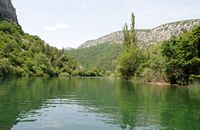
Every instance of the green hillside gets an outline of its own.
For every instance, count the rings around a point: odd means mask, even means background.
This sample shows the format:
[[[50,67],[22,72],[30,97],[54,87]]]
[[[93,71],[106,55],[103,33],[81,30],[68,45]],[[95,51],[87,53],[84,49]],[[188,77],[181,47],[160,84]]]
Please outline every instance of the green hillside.
[[[23,31],[20,26],[4,20],[1,17],[0,22],[0,76],[56,76],[63,73],[68,73],[69,75],[77,68],[77,64],[74,59],[71,58],[65,54],[64,55],[64,51],[61,51],[54,47],[49,46],[49,45],[44,43],[39,37],[30,35],[23,32]]]
[[[83,67],[88,68],[95,68],[109,70],[114,70],[116,63],[116,59],[121,51],[122,49],[121,45],[117,44],[113,44],[106,43],[102,44],[99,44],[99,45],[86,48],[82,48],[73,50],[66,51],[66,53],[71,55],[71,56],[75,57],[75,58]]]

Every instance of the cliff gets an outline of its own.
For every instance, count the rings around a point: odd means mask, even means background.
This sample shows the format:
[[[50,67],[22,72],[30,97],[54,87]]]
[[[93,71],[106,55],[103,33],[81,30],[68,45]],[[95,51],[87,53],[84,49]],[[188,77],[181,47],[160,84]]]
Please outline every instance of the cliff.
[[[16,24],[18,24],[18,21],[15,8],[13,6],[11,0],[0,0],[0,15],[2,18],[7,20]]]
[[[182,32],[191,30],[191,28],[195,25],[200,24],[200,19],[192,19],[194,20],[189,20],[181,21],[170,23],[164,24],[155,28],[151,29],[146,29],[136,30],[137,44],[140,46],[144,46],[157,43],[158,42],[165,40],[167,40],[173,36],[176,36],[182,33]],[[87,41],[80,46],[79,48],[86,48],[92,46],[93,46],[104,43],[114,43],[118,44],[122,43],[123,39],[123,32],[121,31],[117,31],[119,32],[114,32],[105,36],[99,38],[95,40],[91,40]]]

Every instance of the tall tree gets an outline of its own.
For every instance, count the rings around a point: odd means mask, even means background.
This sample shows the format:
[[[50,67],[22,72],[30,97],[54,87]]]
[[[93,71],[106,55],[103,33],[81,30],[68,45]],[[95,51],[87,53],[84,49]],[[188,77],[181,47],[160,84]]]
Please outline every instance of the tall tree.
[[[124,49],[123,53],[119,56],[117,68],[116,67],[118,73],[119,72],[121,77],[125,79],[129,79],[133,76],[134,76],[141,62],[141,54],[139,49],[137,48],[136,43],[135,26],[135,17],[133,13],[131,16],[131,26],[130,31],[127,24],[126,23],[123,29],[124,37],[123,45]]]
[[[129,31],[128,26],[126,23],[123,28],[123,36],[124,34],[123,46],[126,51],[130,48],[131,45]]]
[[[124,39],[123,43],[124,47],[125,50],[129,50],[130,49],[135,48],[137,47],[136,43],[136,39],[135,26],[135,17],[133,12],[131,16],[131,20],[130,31],[126,22],[126,24],[125,24],[123,29]]]
[[[192,33],[193,33],[194,39],[194,43],[197,48],[198,58],[200,58],[200,26],[197,26],[196,29],[194,29]]]
[[[137,47],[136,43],[136,39],[135,26],[135,17],[133,12],[131,15],[131,24],[130,35],[131,39],[130,40],[132,48],[133,47]]]

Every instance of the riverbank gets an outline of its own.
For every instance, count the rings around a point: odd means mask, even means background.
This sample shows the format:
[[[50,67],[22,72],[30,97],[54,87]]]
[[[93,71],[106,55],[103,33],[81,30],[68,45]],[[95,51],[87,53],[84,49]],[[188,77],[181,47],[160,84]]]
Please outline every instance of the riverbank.
[[[152,85],[165,86],[170,86],[173,85],[167,82],[148,82],[148,84]]]

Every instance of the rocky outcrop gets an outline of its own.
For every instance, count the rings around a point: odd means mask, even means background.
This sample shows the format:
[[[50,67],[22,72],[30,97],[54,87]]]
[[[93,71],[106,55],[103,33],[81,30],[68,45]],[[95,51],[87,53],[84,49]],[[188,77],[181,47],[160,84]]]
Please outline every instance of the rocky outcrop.
[[[154,44],[161,41],[170,39],[172,36],[176,36],[182,33],[182,32],[191,30],[194,25],[200,24],[200,19],[196,19],[192,20],[188,20],[175,22],[162,25],[157,27],[153,29],[139,30],[136,30],[137,44],[140,46],[144,46]],[[91,40],[86,42],[82,44],[79,48],[85,48],[99,44],[106,43],[115,43],[117,44],[122,43],[123,39],[123,32],[121,31],[117,31],[119,32],[115,32],[102,37],[95,40]]]
[[[118,44],[121,43],[122,39],[123,41],[123,33],[120,31],[116,32],[114,32],[110,34],[106,35],[95,40],[91,40],[87,41],[80,46],[79,48],[86,48],[92,46],[93,46],[104,43],[114,43]]]
[[[12,22],[18,24],[18,22],[15,8],[13,6],[11,0],[0,0],[0,15],[2,18]]]

